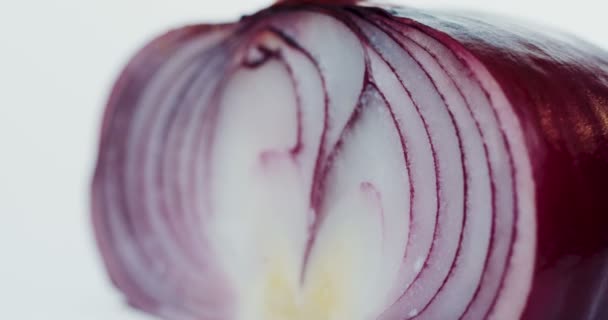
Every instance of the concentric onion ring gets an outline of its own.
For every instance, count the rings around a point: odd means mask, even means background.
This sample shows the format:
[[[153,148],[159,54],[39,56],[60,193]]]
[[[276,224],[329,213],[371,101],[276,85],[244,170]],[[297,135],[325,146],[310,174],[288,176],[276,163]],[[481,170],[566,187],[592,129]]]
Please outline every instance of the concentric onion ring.
[[[608,60],[602,52],[584,53],[560,38],[542,38],[542,48],[535,33],[525,38],[513,31],[456,15],[429,14],[410,9],[360,7],[352,5],[302,4],[293,1],[277,5],[232,25],[185,27],[154,40],[133,59],[115,86],[103,124],[99,159],[93,183],[93,218],[99,244],[112,279],[134,306],[167,319],[305,320],[498,319],[565,319],[574,314],[595,320],[608,311],[599,301],[607,296],[603,269],[608,241],[601,228],[591,228],[589,219],[608,227],[597,187],[607,189],[608,163],[608,97]],[[565,291],[590,287],[589,272],[602,280],[587,297],[560,308],[542,304],[563,301]],[[563,99],[576,107],[567,123],[581,128],[569,133],[555,128],[549,117],[560,108]],[[565,185],[551,185],[550,173],[588,172],[578,166],[592,154],[597,175],[564,176]],[[549,282],[562,274],[564,260],[575,253],[580,259],[569,267],[572,279],[557,284]],[[568,236],[590,232],[575,245],[556,250],[553,244]],[[552,195],[565,194],[585,184],[587,198],[557,199]],[[564,208],[580,210],[581,223],[564,218]],[[558,76],[569,93],[562,93],[552,76]],[[568,47],[564,57],[551,50],[560,45]],[[568,160],[552,163],[552,156],[562,152]],[[504,39],[492,35],[483,39],[484,31],[504,34]],[[534,91],[545,83],[549,92]],[[584,119],[598,123],[591,128]]]

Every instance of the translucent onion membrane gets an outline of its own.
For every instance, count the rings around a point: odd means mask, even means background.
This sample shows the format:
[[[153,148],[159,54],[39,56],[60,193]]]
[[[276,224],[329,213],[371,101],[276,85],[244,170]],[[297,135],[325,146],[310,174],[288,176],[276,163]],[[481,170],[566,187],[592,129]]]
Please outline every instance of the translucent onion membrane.
[[[134,307],[170,320],[278,320],[533,319],[608,319],[608,55],[590,45],[557,33],[547,36],[498,18],[401,9],[290,1],[276,5],[233,24],[191,26],[172,31],[151,42],[132,60],[115,85],[104,119],[98,164],[93,181],[93,219],[97,237],[110,277]]]

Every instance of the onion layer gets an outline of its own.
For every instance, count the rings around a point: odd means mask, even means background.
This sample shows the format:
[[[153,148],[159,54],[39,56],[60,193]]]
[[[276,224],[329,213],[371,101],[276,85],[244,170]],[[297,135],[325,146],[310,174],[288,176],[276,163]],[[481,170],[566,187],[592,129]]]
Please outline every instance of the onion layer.
[[[608,190],[608,55],[588,44],[563,36],[545,36],[515,24],[461,15],[405,9],[286,1],[231,25],[187,27],[172,31],[149,44],[132,60],[116,84],[104,118],[98,164],[93,181],[93,218],[97,238],[110,276],[133,306],[166,319],[239,320],[561,319],[602,319],[608,316],[608,202],[604,199]]]

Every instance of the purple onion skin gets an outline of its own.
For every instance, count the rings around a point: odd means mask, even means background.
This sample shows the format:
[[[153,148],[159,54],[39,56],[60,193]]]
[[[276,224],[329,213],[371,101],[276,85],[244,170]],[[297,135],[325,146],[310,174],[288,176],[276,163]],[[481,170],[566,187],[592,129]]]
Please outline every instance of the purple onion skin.
[[[552,38],[514,25],[496,23],[492,17],[485,18],[444,14],[434,16],[408,10],[407,17],[429,27],[420,26],[426,31],[434,33],[455,48],[472,52],[485,66],[499,83],[514,107],[523,129],[527,148],[532,163],[536,194],[537,228],[537,248],[534,281],[523,319],[608,319],[608,284],[606,279],[608,270],[608,177],[608,54],[597,47],[569,37]]]
[[[532,286],[522,319],[608,319],[608,215],[608,113],[608,53],[589,44],[566,36],[546,36],[515,24],[499,22],[499,18],[486,16],[459,15],[440,12],[427,12],[411,9],[388,8],[384,9],[351,7],[344,6],[349,10],[365,14],[385,15],[391,19],[397,19],[434,37],[455,52],[467,52],[479,60],[497,82],[514,108],[522,129],[532,169],[535,193],[535,207],[537,217],[535,269]],[[127,97],[136,101],[138,92],[137,79],[145,79],[161,61],[149,61],[149,56],[160,60],[179,42],[188,40],[209,27],[201,26],[181,29],[158,39],[147,47],[133,61],[116,85],[113,98],[120,104],[110,101],[102,129],[101,149],[119,136],[124,128],[110,128],[111,117],[128,117],[131,112]],[[100,215],[104,206],[93,190],[94,223],[100,247],[113,281],[124,291],[137,291],[112,251],[116,244],[106,236],[104,222]],[[260,18],[275,11],[290,10],[300,7],[315,10],[331,11],[339,8],[332,5],[312,4],[298,4],[293,0],[270,8],[259,14]],[[155,302],[143,295],[130,297],[130,302],[139,308],[153,312]],[[107,154],[100,154],[99,166],[113,160],[120,167],[121,157],[111,160]],[[106,172],[98,169],[94,180],[102,179]],[[137,62],[145,63],[148,68],[141,68]]]

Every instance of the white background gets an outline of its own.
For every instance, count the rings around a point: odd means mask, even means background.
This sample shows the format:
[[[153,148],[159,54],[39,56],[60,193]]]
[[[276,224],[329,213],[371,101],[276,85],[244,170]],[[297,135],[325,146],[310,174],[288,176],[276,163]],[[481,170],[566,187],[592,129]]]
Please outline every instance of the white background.
[[[188,23],[231,20],[269,4],[270,0],[222,0],[216,1],[189,0],[0,0],[0,320],[96,320],[149,319],[123,306],[120,296],[110,285],[101,266],[92,235],[88,213],[89,180],[94,163],[98,126],[104,103],[111,84],[128,57],[147,40],[166,29]],[[407,5],[429,7],[452,7],[485,11],[526,18],[571,32],[608,49],[608,6],[605,0],[509,0],[499,1],[477,0],[392,0]]]

